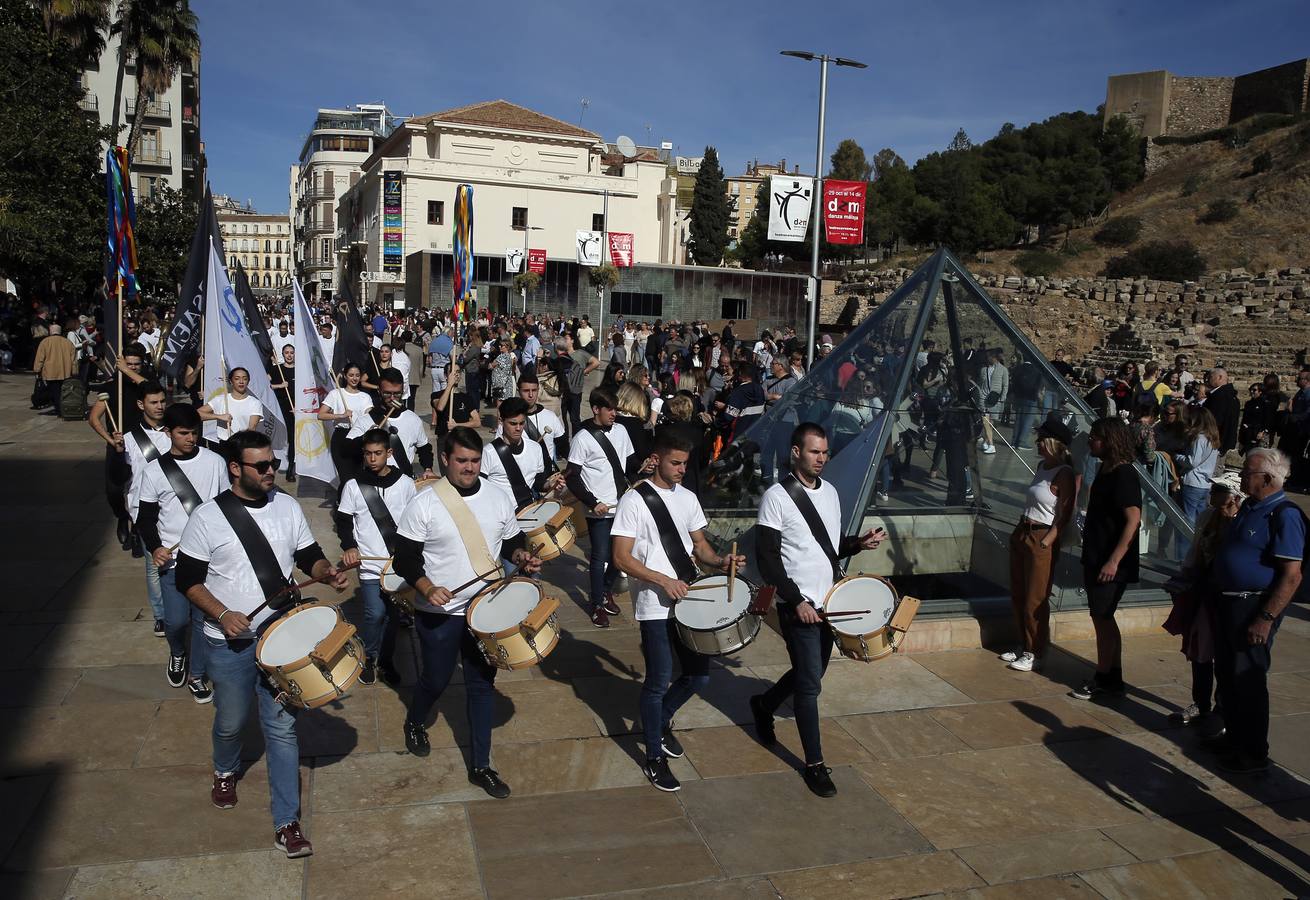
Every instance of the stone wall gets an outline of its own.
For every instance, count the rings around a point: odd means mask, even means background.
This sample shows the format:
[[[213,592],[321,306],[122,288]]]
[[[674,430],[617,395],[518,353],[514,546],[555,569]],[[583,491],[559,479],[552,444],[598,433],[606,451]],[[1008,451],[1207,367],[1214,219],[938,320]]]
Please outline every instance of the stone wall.
[[[1230,121],[1234,122],[1261,113],[1281,113],[1288,114],[1306,112],[1310,98],[1310,59],[1303,59],[1238,77],[1233,85]]]
[[[1229,77],[1191,77],[1171,76],[1168,95],[1168,108],[1164,133],[1171,135],[1191,134],[1222,127],[1228,124],[1232,103],[1235,78]]]

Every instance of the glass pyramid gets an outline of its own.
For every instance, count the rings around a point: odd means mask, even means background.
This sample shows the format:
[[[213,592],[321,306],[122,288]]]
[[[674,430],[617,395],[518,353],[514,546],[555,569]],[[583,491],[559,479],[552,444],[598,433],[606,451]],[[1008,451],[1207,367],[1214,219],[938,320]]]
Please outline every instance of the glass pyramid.
[[[1083,511],[1097,462],[1087,454],[1087,434],[1095,417],[1080,388],[1063,378],[950,252],[942,248],[811,369],[811,373],[718,457],[702,500],[713,533],[724,545],[735,540],[749,551],[754,520],[768,473],[785,474],[790,435],[798,422],[814,421],[828,430],[832,455],[824,474],[843,498],[843,531],[850,535],[881,525],[890,536],[879,550],[852,558],[847,570],[888,576],[901,594],[911,593],[925,601],[922,614],[980,612],[983,605],[1009,603],[1008,539],[1023,510],[1025,494],[1036,466],[1035,427],[1055,410],[1076,434],[1072,449],[1075,471],[1084,477],[1077,510]],[[1147,466],[1137,465],[1144,501],[1140,582],[1129,590],[1124,602],[1165,602],[1160,586],[1175,573],[1192,534],[1189,523]],[[1080,532],[1071,528],[1064,537],[1051,601],[1055,609],[1085,607]],[[1009,381],[1004,398],[982,388],[984,360],[997,354]],[[984,435],[995,452],[983,451]]]

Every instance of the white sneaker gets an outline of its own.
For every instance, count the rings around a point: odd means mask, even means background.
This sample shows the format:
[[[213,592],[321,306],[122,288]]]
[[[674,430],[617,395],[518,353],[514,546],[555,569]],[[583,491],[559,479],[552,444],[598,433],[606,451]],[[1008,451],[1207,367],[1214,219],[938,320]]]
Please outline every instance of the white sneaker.
[[[983,446],[982,453],[987,454],[995,454],[996,450],[995,445],[988,444]]]
[[[1008,651],[999,655],[1000,660],[1008,663],[1013,662],[1018,659],[1023,655],[1023,651]]]
[[[1035,658],[1033,654],[1025,651],[1021,656],[1009,663],[1008,668],[1016,671],[1029,672],[1033,671],[1035,664]]]

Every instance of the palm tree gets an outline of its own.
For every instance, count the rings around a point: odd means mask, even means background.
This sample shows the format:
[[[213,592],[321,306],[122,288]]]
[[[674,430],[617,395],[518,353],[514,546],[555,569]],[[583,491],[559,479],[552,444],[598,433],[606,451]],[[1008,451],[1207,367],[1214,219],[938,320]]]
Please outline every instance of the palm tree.
[[[37,6],[41,13],[46,29],[52,38],[62,38],[76,52],[80,66],[85,68],[97,60],[103,52],[110,26],[108,0],[39,0]]]

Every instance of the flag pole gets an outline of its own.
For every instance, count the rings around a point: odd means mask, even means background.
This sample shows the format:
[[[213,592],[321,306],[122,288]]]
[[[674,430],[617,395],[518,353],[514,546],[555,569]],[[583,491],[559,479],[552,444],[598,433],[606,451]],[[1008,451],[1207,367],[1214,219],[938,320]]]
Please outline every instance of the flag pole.
[[[120,345],[119,349],[118,360],[121,361],[123,357],[124,313],[123,286],[123,277],[118,272],[117,287],[118,326],[117,332]],[[117,391],[117,406],[121,418],[125,424],[126,417],[123,413],[123,380],[125,376],[125,372],[120,371],[116,372]]]

